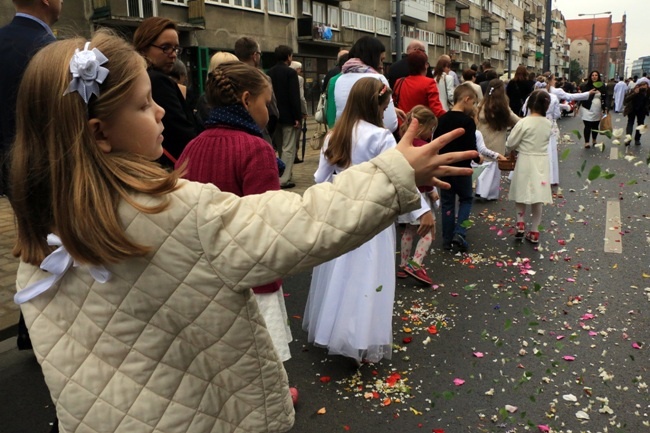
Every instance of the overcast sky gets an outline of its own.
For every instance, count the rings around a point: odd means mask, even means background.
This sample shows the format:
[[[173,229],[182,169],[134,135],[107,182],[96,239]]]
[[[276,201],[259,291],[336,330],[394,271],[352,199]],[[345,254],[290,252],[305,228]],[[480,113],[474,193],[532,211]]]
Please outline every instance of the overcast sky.
[[[553,0],[553,8],[561,11],[566,19],[583,19],[592,17],[579,17],[578,14],[583,13],[587,13],[612,12],[612,22],[621,22],[623,14],[627,14],[626,19],[626,41],[628,45],[626,56],[626,67],[631,66],[632,62],[640,57],[650,55],[650,37],[647,32],[647,28],[649,24],[648,17],[648,13],[644,9],[643,3],[647,5],[647,0]]]

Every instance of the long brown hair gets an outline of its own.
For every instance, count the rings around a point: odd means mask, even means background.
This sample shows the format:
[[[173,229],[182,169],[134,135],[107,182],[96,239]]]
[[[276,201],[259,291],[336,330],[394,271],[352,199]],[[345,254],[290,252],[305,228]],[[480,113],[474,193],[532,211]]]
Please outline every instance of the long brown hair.
[[[351,164],[352,144],[352,136],[354,128],[359,121],[362,120],[383,128],[383,111],[380,110],[380,106],[390,99],[392,93],[390,88],[377,78],[367,77],[358,80],[352,87],[342,114],[337,122],[329,139],[328,146],[324,154],[330,164],[347,167]]]
[[[478,112],[483,112],[486,122],[490,128],[496,131],[501,131],[507,129],[510,123],[510,116],[509,99],[506,93],[505,85],[501,79],[494,79],[489,82],[487,91],[478,107]]]
[[[438,60],[433,73],[433,78],[437,81],[439,81],[440,77],[442,77],[445,68],[451,66],[451,61],[446,58],[442,56]]]
[[[145,70],[145,61],[130,44],[106,30],[99,30],[93,38],[89,47],[99,49],[108,59],[109,74],[100,87],[99,97],[93,96],[87,105],[77,92],[64,94],[72,78],[68,66],[75,49],[83,49],[85,40],[80,38],[59,41],[46,46],[34,56],[24,75],[17,98],[17,128],[11,168],[12,203],[17,223],[17,239],[12,253],[25,262],[38,266],[51,250],[46,241],[48,233],[56,233],[71,256],[80,263],[96,265],[117,262],[127,258],[145,255],[150,249],[146,246],[137,244],[128,238],[118,216],[118,206],[123,201],[142,213],[159,213],[169,205],[166,194],[175,189],[179,176],[177,172],[168,173],[157,164],[133,153],[102,152],[89,125],[89,118],[108,119],[119,111],[132,90],[136,77]],[[148,194],[155,198],[142,205],[129,195],[134,192]]]

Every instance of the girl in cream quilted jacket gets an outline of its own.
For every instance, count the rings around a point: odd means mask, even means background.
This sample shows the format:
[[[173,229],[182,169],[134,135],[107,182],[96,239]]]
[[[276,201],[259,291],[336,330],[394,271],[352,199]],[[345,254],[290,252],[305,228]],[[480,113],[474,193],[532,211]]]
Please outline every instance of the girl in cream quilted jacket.
[[[282,191],[241,197],[219,191],[215,186],[179,180],[179,172],[168,173],[153,161],[161,155],[163,110],[153,101],[145,62],[126,41],[102,30],[88,42],[77,38],[55,42],[36,54],[25,73],[18,96],[16,138],[11,169],[12,197],[18,232],[14,253],[20,259],[15,300],[21,305],[37,356],[57,411],[60,432],[287,432],[295,418],[284,368],[276,355],[250,288],[307,269],[358,246],[392,223],[397,214],[413,210],[420,204],[416,184],[432,184],[434,175],[470,174],[469,170],[439,167],[457,160],[475,156],[475,151],[437,156],[440,147],[463,132],[457,130],[427,146],[412,148],[412,130],[396,149],[343,172],[338,181],[309,188],[302,196]]]

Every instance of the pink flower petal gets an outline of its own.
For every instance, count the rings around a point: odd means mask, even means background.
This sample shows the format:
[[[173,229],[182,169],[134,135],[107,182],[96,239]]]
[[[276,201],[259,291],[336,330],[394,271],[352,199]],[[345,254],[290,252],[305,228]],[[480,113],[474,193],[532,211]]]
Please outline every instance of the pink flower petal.
[[[559,335],[555,338],[558,340],[561,340],[565,338],[565,336],[563,335]]]
[[[503,231],[501,230],[500,229],[497,233],[497,236],[501,236],[503,235]]]
[[[459,378],[455,378],[453,381],[453,382],[456,386],[460,386],[464,384],[465,382],[465,380]]]
[[[449,294],[453,297],[458,297],[459,295],[458,293],[454,292],[453,292]]]
[[[483,358],[484,356],[485,355],[481,352],[474,352],[473,355],[478,358]]]
[[[563,359],[566,361],[574,361],[575,359],[575,357],[574,356],[570,356],[566,355],[568,356],[563,356]]]
[[[598,333],[594,331],[589,331],[589,335],[591,336],[595,336],[599,334]]]
[[[537,425],[539,432],[543,433],[547,433],[551,430],[550,429],[548,425]]]
[[[581,318],[581,320],[589,320],[594,318],[595,317],[594,315],[590,313],[585,313]]]
[[[641,347],[638,343],[634,342],[633,344],[632,342],[632,347],[636,349],[641,349]]]

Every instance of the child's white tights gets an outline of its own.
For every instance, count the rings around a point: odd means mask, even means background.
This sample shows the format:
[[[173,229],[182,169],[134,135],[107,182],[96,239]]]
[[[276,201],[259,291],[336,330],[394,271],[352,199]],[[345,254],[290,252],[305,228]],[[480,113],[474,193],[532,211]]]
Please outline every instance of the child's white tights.
[[[541,225],[542,213],[542,209],[543,203],[535,203],[530,205],[532,214],[531,223],[531,231],[539,231],[538,227]],[[515,203],[516,213],[517,222],[524,222],[526,214],[526,204],[522,203]]]
[[[407,224],[401,239],[401,255],[400,266],[405,266],[409,260],[414,238],[417,234],[417,226],[413,225]],[[432,243],[433,238],[430,230],[426,235],[420,238],[417,244],[414,256],[413,257],[413,261],[422,266],[423,261]]]

